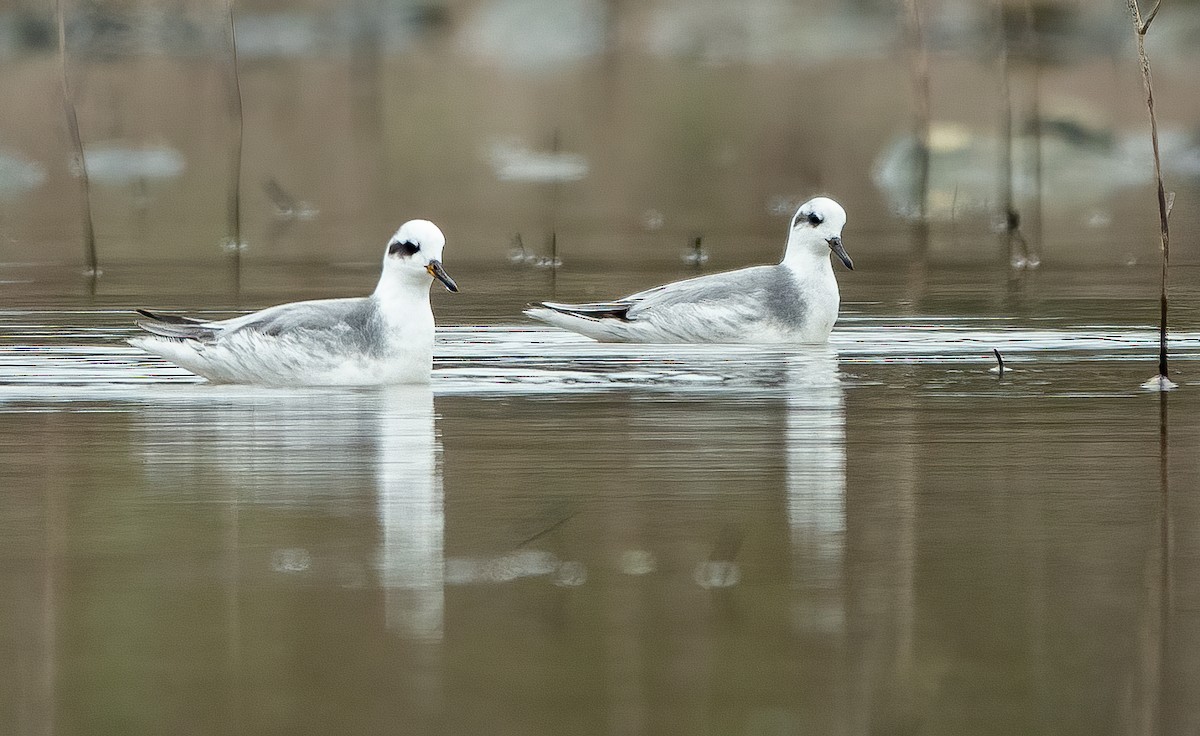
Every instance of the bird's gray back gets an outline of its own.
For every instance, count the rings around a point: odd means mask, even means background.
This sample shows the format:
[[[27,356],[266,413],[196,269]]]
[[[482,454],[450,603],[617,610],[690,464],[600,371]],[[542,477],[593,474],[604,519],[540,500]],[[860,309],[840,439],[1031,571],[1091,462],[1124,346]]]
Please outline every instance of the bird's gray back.
[[[804,296],[789,270],[781,265],[752,267],[695,278],[658,287],[627,297],[633,304],[628,313],[631,320],[651,310],[679,306],[726,305],[729,309],[756,315],[759,319],[776,321],[783,325],[799,325],[803,320],[807,311]]]
[[[243,323],[227,334],[231,336],[243,331],[248,331],[266,336],[316,342],[339,351],[351,351],[363,354],[378,354],[384,347],[384,324],[376,303],[368,297],[294,303],[263,311],[259,318]]]

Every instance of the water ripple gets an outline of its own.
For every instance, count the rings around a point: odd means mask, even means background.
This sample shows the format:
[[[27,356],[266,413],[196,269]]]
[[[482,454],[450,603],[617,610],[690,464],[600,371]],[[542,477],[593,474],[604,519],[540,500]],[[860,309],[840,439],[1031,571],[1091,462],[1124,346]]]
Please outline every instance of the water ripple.
[[[849,318],[836,330],[828,346],[800,347],[724,345],[634,345],[597,343],[569,332],[521,326],[449,327],[438,329],[433,388],[439,394],[590,391],[627,387],[696,391],[761,390],[781,386],[820,386],[845,381],[867,385],[887,384],[878,374],[860,375],[870,367],[946,367],[940,376],[924,385],[932,390],[960,385],[963,372],[984,373],[971,366],[994,365],[993,348],[1001,351],[1011,370],[1029,372],[1031,389],[1036,371],[1064,363],[1112,363],[1149,360],[1156,353],[1158,336],[1153,328],[1102,326],[1071,328],[1028,328],[1000,319],[919,320]],[[204,383],[200,378],[122,343],[131,333],[127,326],[113,327],[114,312],[7,312],[0,312],[0,397],[11,400],[42,387],[48,397],[66,398],[71,387],[84,388],[94,398],[96,389],[168,384],[180,387]],[[1170,342],[1174,359],[1188,361],[1200,358],[1200,332],[1176,332]]]

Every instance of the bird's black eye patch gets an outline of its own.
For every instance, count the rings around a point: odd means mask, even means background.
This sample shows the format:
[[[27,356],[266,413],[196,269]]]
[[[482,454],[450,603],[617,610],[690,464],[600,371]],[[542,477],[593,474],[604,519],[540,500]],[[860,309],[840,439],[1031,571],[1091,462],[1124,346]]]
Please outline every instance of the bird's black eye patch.
[[[388,251],[389,255],[395,255],[399,253],[402,253],[407,256],[412,256],[420,250],[420,245],[407,241],[402,243],[393,243],[389,245]]]
[[[792,227],[797,228],[804,224],[812,226],[820,225],[824,220],[823,216],[815,212],[805,213],[801,212],[796,214]]]

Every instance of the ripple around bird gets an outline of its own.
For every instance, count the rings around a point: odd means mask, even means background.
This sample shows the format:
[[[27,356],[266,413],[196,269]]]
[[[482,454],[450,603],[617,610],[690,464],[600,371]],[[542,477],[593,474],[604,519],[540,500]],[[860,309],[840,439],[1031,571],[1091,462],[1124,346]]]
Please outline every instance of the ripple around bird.
[[[764,393],[833,385],[848,389],[867,384],[951,391],[1025,390],[1049,394],[1137,391],[1137,384],[1119,377],[1131,370],[1150,371],[1159,336],[1154,328],[1105,325],[1030,327],[1005,318],[883,318],[851,316],[842,319],[827,346],[678,345],[601,344],[564,331],[516,325],[439,328],[432,388],[436,394],[546,393],[607,390]],[[39,311],[0,311],[5,338],[0,345],[0,395],[33,397],[44,387],[60,402],[76,395],[90,399],[150,385],[190,386],[204,383],[201,379],[122,343],[132,333],[123,312],[111,310]],[[1175,332],[1169,341],[1174,360],[1187,363],[1200,357],[1200,332]],[[1000,374],[993,350],[1002,354],[1006,369]]]

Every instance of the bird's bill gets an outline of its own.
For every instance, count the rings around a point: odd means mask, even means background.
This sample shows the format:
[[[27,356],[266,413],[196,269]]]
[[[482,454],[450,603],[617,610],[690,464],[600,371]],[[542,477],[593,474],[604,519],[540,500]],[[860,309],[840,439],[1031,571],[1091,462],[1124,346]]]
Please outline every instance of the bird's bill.
[[[844,248],[840,237],[835,236],[827,240],[831,250],[845,265],[848,269],[853,270],[854,268],[852,260]]]
[[[427,265],[426,270],[430,275],[443,283],[449,292],[458,292],[459,290],[456,283],[448,274],[443,267],[440,261],[434,260]]]

